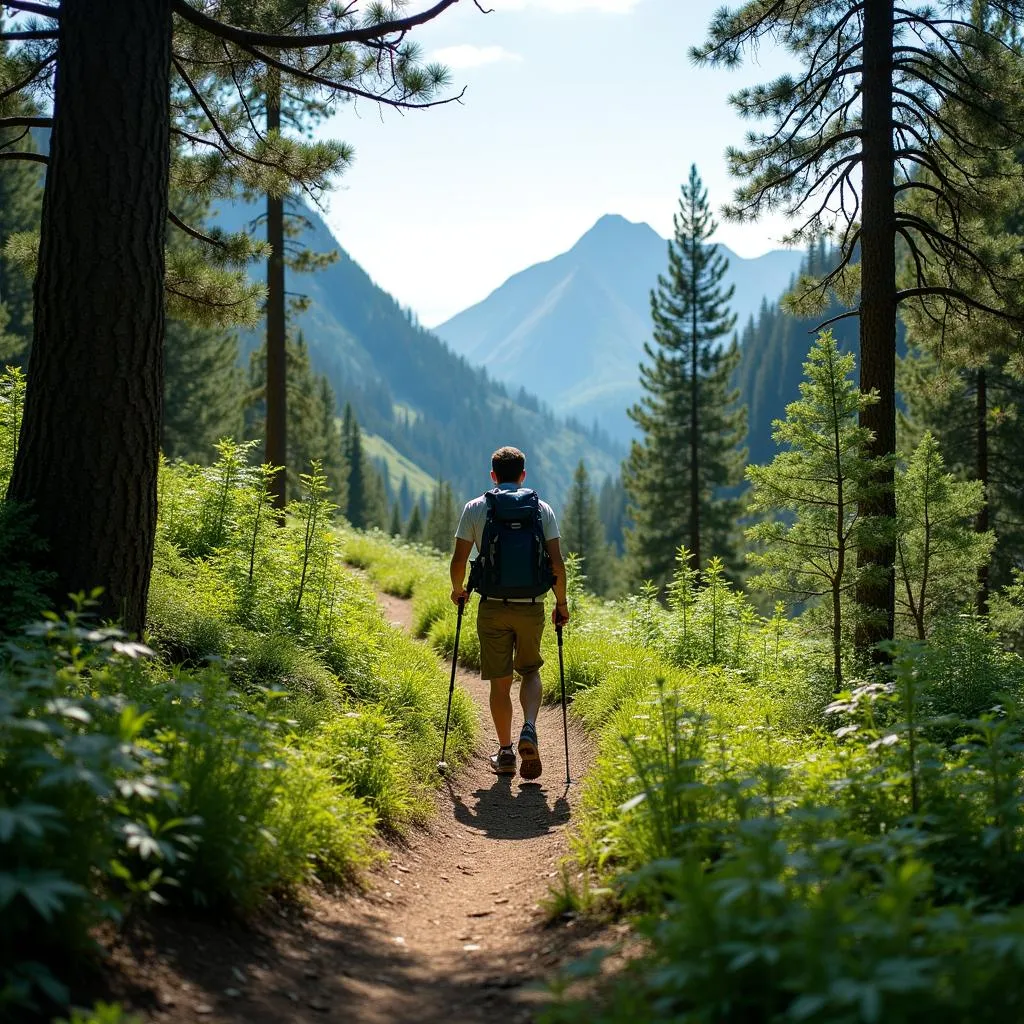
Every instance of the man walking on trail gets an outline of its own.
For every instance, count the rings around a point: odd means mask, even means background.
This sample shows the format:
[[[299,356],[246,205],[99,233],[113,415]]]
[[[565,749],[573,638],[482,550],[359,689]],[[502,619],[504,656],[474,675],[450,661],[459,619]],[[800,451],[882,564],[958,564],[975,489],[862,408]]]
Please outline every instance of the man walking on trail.
[[[490,759],[495,773],[514,775],[518,765],[512,742],[513,707],[511,697],[514,670],[522,677],[519,694],[524,720],[518,743],[521,776],[528,781],[540,777],[542,769],[536,726],[543,692],[539,670],[543,663],[540,650],[544,623],[544,593],[553,588],[556,600],[551,619],[556,627],[568,622],[565,569],[560,547],[558,526],[552,508],[524,485],[525,455],[515,447],[501,447],[492,455],[490,476],[496,488],[465,504],[455,537],[455,546],[450,566],[453,603],[466,600],[465,575],[470,553],[475,546],[479,553],[470,576],[470,586],[480,594],[477,622],[482,678],[490,682],[490,708],[500,748]]]

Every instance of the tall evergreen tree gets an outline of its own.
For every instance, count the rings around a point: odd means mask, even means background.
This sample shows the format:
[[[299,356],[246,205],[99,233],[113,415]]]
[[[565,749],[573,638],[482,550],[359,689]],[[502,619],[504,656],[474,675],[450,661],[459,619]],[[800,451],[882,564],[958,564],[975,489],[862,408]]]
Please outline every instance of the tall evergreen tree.
[[[425,525],[424,540],[440,551],[447,552],[452,545],[457,524],[457,512],[452,488],[449,482],[439,479],[436,484],[430,509]]]
[[[8,161],[0,161],[0,369],[6,364],[26,366],[32,331],[32,276],[2,249],[14,234],[37,231],[40,216],[43,187],[43,167],[34,161]],[[35,147],[23,128],[0,130],[0,147],[6,150],[17,144],[27,152],[34,152]],[[2,114],[29,116],[35,113],[35,104],[27,97],[16,93],[4,102]],[[9,43],[0,40],[0,73],[5,81],[11,81]]]
[[[617,555],[621,556],[625,549],[625,534],[627,515],[627,497],[621,476],[613,478],[608,475],[602,484],[599,495],[598,506],[606,540]]]
[[[861,391],[879,395],[859,412],[881,475],[878,487],[865,490],[862,517],[894,517],[893,465],[896,448],[895,360],[897,304],[933,296],[962,307],[978,307],[978,299],[953,283],[938,283],[924,275],[910,287],[898,288],[896,258],[898,244],[946,263],[987,263],[986,249],[947,233],[902,207],[918,191],[954,212],[975,206],[988,183],[968,166],[941,155],[965,147],[990,153],[1014,149],[1021,139],[1021,120],[1005,59],[1016,47],[983,23],[970,25],[978,0],[950,0],[938,7],[908,0],[897,7],[891,0],[778,0],[748,0],[735,9],[722,8],[714,15],[708,41],[691,54],[698,61],[732,67],[767,39],[783,45],[801,64],[798,74],[786,73],[767,85],[742,89],[731,99],[742,117],[770,121],[768,131],[750,134],[747,149],[729,151],[730,171],[744,180],[727,215],[749,221],[770,210],[784,209],[799,224],[790,239],[797,242],[840,223],[842,258],[835,271],[804,289],[808,308],[821,303],[834,283],[851,301],[859,290]],[[881,534],[881,548],[863,547],[858,555],[864,566],[881,567],[882,573],[864,573],[856,600],[870,613],[859,617],[858,645],[865,650],[893,634],[895,610],[895,542]],[[953,113],[970,109],[986,124],[983,131],[967,140]],[[1024,10],[1021,2],[987,2],[983,8],[1018,23]],[[855,274],[846,272],[858,252],[861,258]]]
[[[716,229],[703,185],[694,165],[682,193],[674,224],[674,238],[668,244],[669,267],[650,296],[655,339],[645,344],[646,361],[639,367],[645,396],[628,412],[643,436],[633,444],[623,472],[632,523],[625,537],[633,577],[665,585],[672,574],[676,550],[685,543],[697,563],[713,553],[736,565],[735,534],[740,502],[722,492],[741,483],[745,454],[740,447],[745,435],[745,410],[736,407],[738,394],[730,384],[739,356],[735,342],[723,349],[719,343],[733,330],[735,319],[728,307],[734,289],[722,287],[729,262],[709,240]]]
[[[168,458],[181,458],[194,463],[207,464],[215,458],[214,443],[224,437],[240,438],[243,433],[243,409],[246,395],[244,375],[237,365],[239,347],[237,334],[231,329],[206,327],[172,319],[167,324],[164,352],[164,411],[160,446]]]
[[[418,542],[423,539],[424,518],[422,510],[421,502],[416,502],[413,506],[406,528],[405,536],[409,541]]]
[[[581,458],[577,466],[560,521],[561,541],[564,552],[577,555],[581,560],[583,573],[591,590],[599,594],[606,594],[611,584],[611,558],[598,506],[584,462]]]
[[[326,377],[315,373],[311,366],[308,348],[301,334],[288,344],[286,377],[288,389],[287,468],[293,490],[299,491],[301,473],[308,471],[313,459],[320,463],[333,502],[344,509],[347,490],[348,465],[344,452],[344,442],[337,422],[335,396]],[[254,351],[250,359],[249,380],[250,390],[245,434],[252,439],[265,439],[266,345]]]
[[[344,506],[345,516],[353,527],[363,529],[376,527],[385,530],[388,525],[388,503],[383,480],[364,450],[361,430],[351,403],[346,403],[343,415],[341,431],[341,444],[346,474],[346,500]]]
[[[52,127],[34,294],[33,337],[22,439],[7,495],[33,508],[37,530],[46,548],[40,567],[53,571],[53,597],[103,586],[100,610],[138,632],[144,624],[156,523],[165,309],[202,306],[207,316],[251,322],[257,294],[224,266],[254,254],[249,240],[205,236],[211,261],[169,257],[165,250],[173,133],[193,150],[175,169],[175,179],[206,195],[244,180],[249,187],[283,192],[282,181],[312,187],[337,161],[336,147],[275,141],[225,108],[228,77],[242,90],[257,70],[275,67],[284,77],[323,87],[329,97],[367,94],[381,102],[414,105],[428,101],[444,81],[444,70],[420,66],[408,44],[408,31],[438,16],[457,0],[445,0],[405,18],[397,5],[376,3],[369,14],[325,3],[307,4],[301,19],[284,27],[268,23],[268,4],[204,4],[201,9],[183,0],[63,0],[57,5],[29,5],[54,28],[40,29],[20,51],[21,74],[10,80],[53,99],[52,118],[8,118],[5,127]],[[40,155],[7,149],[5,159],[32,159]]]
[[[396,501],[392,506],[391,517],[389,525],[388,532],[392,537],[400,537],[402,534],[402,523],[399,503]]]

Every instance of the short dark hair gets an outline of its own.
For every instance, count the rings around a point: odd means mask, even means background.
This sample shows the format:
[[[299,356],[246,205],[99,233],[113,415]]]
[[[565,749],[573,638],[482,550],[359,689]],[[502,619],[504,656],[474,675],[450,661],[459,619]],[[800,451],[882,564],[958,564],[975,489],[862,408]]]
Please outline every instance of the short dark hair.
[[[513,446],[503,446],[494,452],[491,459],[492,470],[497,478],[498,483],[517,483],[525,470],[525,456],[523,452]]]

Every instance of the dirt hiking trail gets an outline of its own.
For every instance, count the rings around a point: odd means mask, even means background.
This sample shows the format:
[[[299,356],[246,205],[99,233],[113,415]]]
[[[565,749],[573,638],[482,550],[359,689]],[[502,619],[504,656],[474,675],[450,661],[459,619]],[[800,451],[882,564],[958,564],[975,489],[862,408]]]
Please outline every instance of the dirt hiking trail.
[[[278,911],[248,927],[165,923],[151,937],[149,947],[114,952],[122,980],[119,995],[159,1024],[207,1021],[225,1024],[329,1021],[350,1024],[461,1024],[465,1022],[530,1022],[545,997],[540,987],[558,967],[595,944],[571,919],[549,924],[539,904],[557,878],[560,860],[568,853],[567,826],[581,791],[580,780],[590,757],[586,735],[570,721],[570,762],[573,784],[567,789],[560,706],[543,707],[537,724],[545,772],[537,782],[493,775],[486,757],[496,749],[487,704],[487,686],[475,674],[460,670],[457,682],[474,697],[480,716],[480,741],[468,764],[439,787],[434,818],[391,847],[388,863],[373,872],[365,892],[314,893],[306,907]],[[406,629],[412,619],[410,602],[382,595],[384,618]],[[523,714],[515,699],[516,731]],[[468,614],[463,628],[474,628],[473,612]]]

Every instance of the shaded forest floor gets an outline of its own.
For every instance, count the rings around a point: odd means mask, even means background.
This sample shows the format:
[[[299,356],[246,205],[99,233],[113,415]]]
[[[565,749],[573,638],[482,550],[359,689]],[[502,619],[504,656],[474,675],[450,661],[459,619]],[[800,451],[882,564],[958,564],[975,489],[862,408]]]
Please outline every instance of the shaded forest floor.
[[[537,724],[545,763],[543,777],[534,783],[492,774],[487,758],[494,748],[485,684],[476,675],[460,670],[458,681],[474,697],[480,716],[480,741],[467,766],[441,784],[432,821],[388,845],[388,859],[370,874],[363,891],[314,891],[302,906],[278,906],[255,921],[219,924],[161,918],[112,952],[114,994],[153,1023],[178,1024],[200,1020],[229,1024],[336,1020],[358,1024],[500,1021],[529,1023],[545,998],[544,983],[564,963],[619,935],[603,933],[564,916],[551,922],[542,905],[568,851],[567,828],[591,754],[586,735],[570,721],[570,757],[573,785],[566,787],[560,707],[544,707]],[[381,602],[387,620],[407,629],[411,618],[410,602],[382,595]]]

